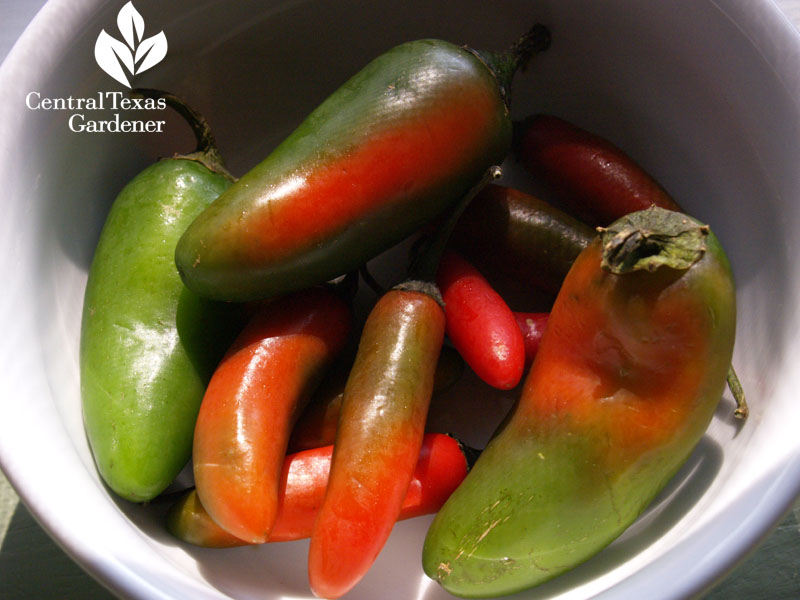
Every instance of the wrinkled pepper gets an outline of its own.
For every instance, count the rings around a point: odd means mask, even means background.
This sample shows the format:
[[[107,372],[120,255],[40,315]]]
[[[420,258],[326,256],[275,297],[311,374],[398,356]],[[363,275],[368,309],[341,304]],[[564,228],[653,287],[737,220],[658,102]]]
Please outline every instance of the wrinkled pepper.
[[[377,57],[327,99],[263,161],[248,172],[191,224],[176,247],[175,261],[186,285],[200,295],[235,302],[270,297],[313,286],[355,269],[417,230],[420,226],[453,205],[489,167],[502,161],[511,149],[512,131],[508,102],[513,73],[549,44],[549,31],[538,24],[506,53],[481,52],[432,38],[402,44]]]
[[[302,539],[310,536],[314,520],[325,495],[333,450],[332,444],[287,455],[283,464],[279,490],[280,499],[277,517],[268,542],[282,542]],[[475,455],[475,451],[464,447],[449,435],[429,432],[424,438],[413,475],[398,516],[398,521],[436,512],[464,478]],[[202,506],[195,490],[190,490],[171,507],[167,517],[167,529],[177,538],[197,546],[220,548],[241,546],[249,543],[232,535],[215,523]]]
[[[200,501],[216,523],[233,535],[253,544],[268,540],[278,512],[280,476],[292,427],[323,375],[345,343],[350,331],[352,319],[350,303],[332,288],[319,286],[283,297],[265,305],[252,318],[225,355],[213,375],[203,398],[195,426],[192,458],[196,488]]]
[[[85,429],[99,473],[112,490],[124,499],[139,502],[149,501],[168,487],[190,458],[194,423],[205,388],[216,364],[242,324],[238,309],[199,298],[184,286],[173,263],[174,246],[189,223],[231,184],[232,177],[224,169],[206,121],[173,95],[153,90],[140,90],[143,94],[162,99],[184,117],[196,133],[198,148],[193,154],[163,159],[145,169],[124,187],[113,203],[100,236],[88,274],[81,322],[80,359],[81,398]]]
[[[516,406],[485,449],[468,476],[434,519],[423,546],[423,570],[456,596],[490,597],[513,593],[552,578],[588,559],[621,534],[641,513],[685,461],[708,426],[724,388],[733,350],[735,327],[735,293],[731,270],[723,249],[708,227],[681,213],[654,208],[632,214],[614,223],[578,256],[556,300],[538,352]]]

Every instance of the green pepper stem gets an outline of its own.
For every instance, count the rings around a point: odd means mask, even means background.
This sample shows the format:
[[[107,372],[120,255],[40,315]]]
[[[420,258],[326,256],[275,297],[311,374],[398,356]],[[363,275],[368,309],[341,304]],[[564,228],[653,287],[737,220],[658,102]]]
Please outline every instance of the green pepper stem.
[[[233,181],[233,177],[225,168],[222,156],[218,148],[210,126],[203,116],[192,108],[176,95],[165,91],[149,88],[136,88],[131,90],[130,94],[135,97],[142,97],[154,99],[163,99],[167,105],[181,115],[190,126],[196,139],[197,147],[193,153],[183,157],[201,162],[211,170],[222,174]]]
[[[458,202],[449,214],[447,219],[433,238],[429,240],[412,264],[409,270],[410,275],[409,279],[426,282],[435,282],[440,260],[448,243],[451,234],[458,220],[466,208],[479,192],[483,189],[492,181],[498,179],[503,175],[500,166],[493,166],[486,170],[482,177]]]
[[[734,417],[743,420],[747,418],[749,414],[749,409],[746,400],[744,390],[732,365],[729,368],[727,376],[727,384],[736,402],[737,406],[734,412]]]
[[[545,51],[551,45],[551,35],[549,29],[544,25],[537,23],[519,39],[506,50],[501,52],[491,52],[478,50],[464,46],[467,50],[479,58],[493,74],[497,81],[504,101],[507,107],[509,106],[512,80],[517,70],[525,70],[534,54]]]

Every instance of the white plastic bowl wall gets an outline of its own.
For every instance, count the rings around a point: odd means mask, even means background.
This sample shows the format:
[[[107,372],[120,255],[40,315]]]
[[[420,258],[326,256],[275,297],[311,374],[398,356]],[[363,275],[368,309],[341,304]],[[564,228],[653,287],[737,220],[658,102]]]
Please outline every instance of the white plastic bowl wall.
[[[800,418],[793,399],[800,383],[792,368],[798,353],[798,246],[800,179],[800,41],[789,23],[768,2],[679,0],[667,3],[634,0],[502,2],[416,0],[409,2],[261,2],[136,0],[149,36],[163,29],[170,45],[166,60],[134,81],[138,85],[167,89],[183,96],[209,119],[233,173],[241,174],[268,153],[312,108],[375,55],[402,41],[432,36],[487,49],[503,48],[538,20],[550,26],[554,44],[515,80],[512,113],[518,118],[537,111],[554,113],[611,139],[651,171],[690,213],[711,224],[730,255],[738,285],[739,315],[735,365],[748,393],[753,415],[743,427],[732,419],[733,403],[727,392],[708,432],[684,469],[640,520],[607,550],[567,575],[522,595],[527,598],[682,598],[713,582],[777,521],[798,491]],[[162,526],[163,506],[140,507],[113,499],[96,474],[81,422],[77,357],[82,299],[88,265],[109,205],[126,181],[157,157],[192,149],[190,133],[176,118],[169,121],[166,135],[72,133],[67,126],[68,111],[29,110],[24,97],[33,90],[48,98],[86,97],[124,89],[98,68],[92,52],[101,28],[116,34],[116,15],[124,2],[51,1],[15,49],[3,69],[0,170],[4,187],[0,266],[7,290],[0,301],[3,326],[0,438],[1,464],[33,513],[68,552],[117,593],[139,598],[307,598],[305,542],[219,551],[189,548],[170,538]],[[419,556],[428,518],[400,524],[370,573],[352,593],[351,598],[443,599],[450,596],[423,576]],[[92,117],[111,118],[108,110]]]

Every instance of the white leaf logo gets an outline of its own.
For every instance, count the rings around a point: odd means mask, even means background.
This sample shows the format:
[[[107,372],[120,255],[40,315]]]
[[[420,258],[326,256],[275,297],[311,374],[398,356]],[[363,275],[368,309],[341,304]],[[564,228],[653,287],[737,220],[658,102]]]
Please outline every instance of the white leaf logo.
[[[151,68],[163,60],[166,55],[168,46],[166,37],[163,31],[146,39],[143,39],[145,24],[142,16],[129,0],[122,8],[117,15],[117,26],[124,39],[124,43],[111,36],[103,29],[99,35],[95,45],[95,57],[100,68],[117,81],[129,88],[131,87],[127,74],[134,76]]]

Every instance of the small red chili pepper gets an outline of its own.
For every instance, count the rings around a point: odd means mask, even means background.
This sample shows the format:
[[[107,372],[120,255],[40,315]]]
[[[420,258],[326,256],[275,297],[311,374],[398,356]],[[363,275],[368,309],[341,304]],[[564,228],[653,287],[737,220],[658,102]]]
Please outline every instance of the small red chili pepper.
[[[496,388],[506,390],[511,389],[519,383],[525,366],[525,344],[519,327],[510,308],[475,267],[454,252],[446,252],[442,257],[437,276],[437,283],[444,301],[446,320],[446,334],[465,361],[484,382]]]
[[[279,491],[280,502],[276,520],[268,542],[276,542],[299,540],[310,536],[316,514],[323,500],[327,486],[333,446],[328,445],[287,455],[283,463]],[[402,505],[398,521],[436,512],[464,478],[475,455],[475,451],[464,447],[451,436],[438,433],[425,434],[413,476]],[[248,543],[227,532],[213,521],[201,503],[195,490],[191,490],[172,506],[167,517],[167,529],[177,538],[197,546],[219,548],[247,545]]]
[[[388,538],[401,508],[421,445],[433,387],[435,368],[444,338],[445,316],[440,293],[434,282],[440,258],[456,220],[479,190],[502,173],[494,166],[460,201],[445,224],[411,268],[413,276],[381,297],[371,311],[364,326],[355,361],[345,388],[327,492],[315,522],[309,546],[308,573],[312,591],[319,597],[336,598],[346,593],[366,574]]]
[[[254,543],[266,541],[270,535],[278,509],[280,474],[292,425],[327,367],[345,343],[351,324],[351,312],[347,302],[333,290],[319,287],[285,297],[263,307],[252,319],[231,347],[212,377],[202,402],[195,429],[193,452],[195,482],[200,500],[214,520],[233,535]]]
[[[541,340],[549,317],[549,313],[537,312],[514,312],[514,317],[523,337],[525,349],[525,364],[526,368],[531,365],[538,351]]]
[[[603,137],[594,134],[552,115],[535,115],[515,124],[515,152],[521,164],[551,187],[568,209],[590,224],[605,226],[626,214],[645,209],[653,205],[673,211],[682,211],[677,204],[654,178],[619,148]]]

